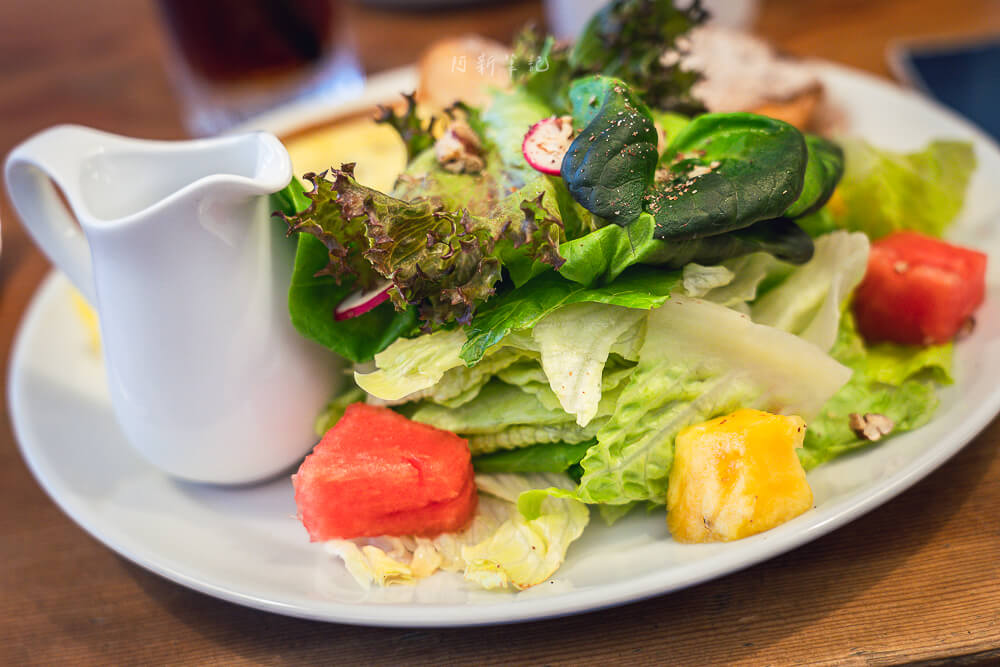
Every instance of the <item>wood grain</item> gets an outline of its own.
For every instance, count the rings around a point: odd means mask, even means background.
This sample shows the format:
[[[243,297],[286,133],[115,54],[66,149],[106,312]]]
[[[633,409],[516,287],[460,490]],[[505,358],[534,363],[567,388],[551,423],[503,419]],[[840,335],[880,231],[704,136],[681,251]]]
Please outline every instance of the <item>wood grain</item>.
[[[996,422],[941,469],[890,503],[819,540],[753,568],[667,596],[574,617],[518,625],[438,631],[389,630],[302,621],[238,607],[179,587],[127,562],[96,542],[63,515],[38,487],[18,455],[5,399],[0,415],[0,664],[371,664],[601,664],[894,664],[926,660],[926,664],[997,664],[1000,660],[1000,423]],[[165,46],[152,3],[54,0],[43,5],[25,2],[0,3],[0,152],[5,153],[32,132],[59,122],[78,122],[137,136],[176,138],[184,134],[164,66]],[[892,38],[1000,34],[1000,2],[981,0],[790,1],[764,1],[756,29],[793,54],[831,59],[887,76],[883,49]],[[399,13],[353,6],[350,11],[365,68],[371,71],[412,61],[424,44],[435,37],[479,31],[504,40],[524,18],[542,16],[537,1],[425,14]],[[4,378],[16,325],[48,266],[2,200],[3,250],[0,260],[0,344]]]

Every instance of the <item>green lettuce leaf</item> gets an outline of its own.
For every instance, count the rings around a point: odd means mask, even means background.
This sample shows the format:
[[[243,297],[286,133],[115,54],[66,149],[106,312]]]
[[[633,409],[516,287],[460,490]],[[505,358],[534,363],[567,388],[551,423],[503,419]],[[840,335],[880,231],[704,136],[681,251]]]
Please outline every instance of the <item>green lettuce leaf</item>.
[[[322,272],[329,263],[328,249],[321,241],[308,234],[298,234],[294,267],[288,294],[288,304],[291,323],[301,335],[326,347],[335,353],[356,363],[368,361],[399,337],[413,334],[418,328],[417,309],[411,307],[399,313],[388,301],[358,317],[339,321],[334,320],[334,310],[355,288],[355,281],[351,279],[340,281]]]
[[[856,436],[849,426],[849,414],[881,413],[894,421],[893,433],[900,433],[917,428],[930,420],[938,404],[935,385],[952,383],[952,344],[922,347],[904,346],[886,343],[867,347],[856,329],[853,317],[848,310],[842,319],[836,342],[831,354],[854,371],[851,380],[832,397],[817,417],[809,422],[803,448],[797,450],[804,467],[808,469],[855,449],[873,444]]]
[[[815,239],[815,256],[807,263],[794,269],[782,283],[759,298],[751,307],[751,315],[755,322],[778,328],[795,334],[825,350],[829,350],[836,340],[840,317],[845,302],[864,276],[868,264],[869,240],[865,234],[840,230]]]
[[[971,143],[956,141],[932,141],[921,151],[904,154],[877,148],[860,139],[848,139],[843,142],[846,164],[844,178],[829,206],[837,226],[850,230],[863,231],[874,240],[898,230],[910,229],[934,236],[940,236],[961,210],[969,181],[976,166],[975,154]]]
[[[459,354],[465,341],[465,334],[459,329],[438,331],[413,338],[400,338],[374,357],[377,370],[369,373],[356,372],[354,378],[357,385],[370,394],[388,401],[396,401],[430,388],[439,382],[447,371],[462,365],[462,360]]]
[[[538,176],[538,172],[529,165],[524,158],[522,151],[524,136],[533,124],[553,114],[553,109],[540,99],[523,90],[515,88],[514,90],[495,94],[489,107],[482,115],[487,139],[497,147],[505,188],[520,188]]]
[[[789,333],[754,323],[746,316],[718,304],[676,296],[661,307],[650,311],[645,342],[639,353],[639,363],[620,396],[614,414],[598,435],[598,442],[581,462],[583,473],[577,495],[587,503],[622,504],[638,500],[665,503],[667,478],[673,460],[673,439],[682,428],[746,406],[810,418],[850,378],[850,371],[814,346]]]
[[[602,396],[602,381],[605,365],[612,348],[619,338],[642,323],[647,311],[600,303],[582,302],[563,306],[541,320],[532,328],[531,335],[539,346],[540,362],[551,388],[565,412],[576,417],[576,421],[581,427],[585,426],[597,415]]]
[[[575,499],[547,497],[529,508],[531,512],[526,514],[518,502],[518,511],[486,539],[480,543],[462,548],[462,558],[467,563],[464,574],[466,580],[476,583],[488,589],[512,588],[522,590],[547,580],[564,561],[570,544],[580,536],[589,521],[589,508]],[[511,503],[517,503],[519,496],[529,490],[553,485],[557,488],[567,488],[572,484],[566,476],[509,474],[476,475],[477,486],[484,492]]]
[[[659,266],[663,269],[679,269],[692,262],[707,265],[758,252],[765,252],[791,264],[802,264],[811,258],[814,250],[812,239],[793,221],[782,218],[759,222],[746,228],[719,235],[689,240],[663,240],[656,238],[656,222],[652,215],[644,212],[632,223],[624,227],[608,225],[577,239],[560,244],[559,253],[566,260],[559,270],[561,276],[584,285],[614,281],[628,268],[637,265]]]
[[[680,284],[680,272],[666,272],[646,267],[636,267],[622,275],[612,284],[589,288],[577,283],[568,281],[553,273],[542,274],[521,287],[493,298],[482,307],[466,330],[468,337],[460,356],[469,365],[474,364],[486,354],[489,349],[498,344],[511,332],[532,328],[543,318],[562,306],[582,302],[604,303],[632,308],[648,309],[661,305]]]

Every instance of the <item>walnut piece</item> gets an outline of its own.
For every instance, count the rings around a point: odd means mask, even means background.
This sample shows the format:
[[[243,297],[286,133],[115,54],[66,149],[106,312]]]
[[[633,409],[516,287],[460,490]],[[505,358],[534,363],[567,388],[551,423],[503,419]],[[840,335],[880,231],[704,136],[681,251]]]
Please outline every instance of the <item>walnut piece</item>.
[[[475,173],[481,171],[486,166],[481,154],[481,142],[475,131],[464,120],[456,120],[450,124],[447,130],[435,143],[435,155],[442,168],[453,173]]]
[[[863,416],[858,413],[851,413],[849,416],[849,426],[859,437],[867,440],[873,442],[877,441],[891,432],[895,425],[891,419],[884,415],[876,413],[865,413]]]

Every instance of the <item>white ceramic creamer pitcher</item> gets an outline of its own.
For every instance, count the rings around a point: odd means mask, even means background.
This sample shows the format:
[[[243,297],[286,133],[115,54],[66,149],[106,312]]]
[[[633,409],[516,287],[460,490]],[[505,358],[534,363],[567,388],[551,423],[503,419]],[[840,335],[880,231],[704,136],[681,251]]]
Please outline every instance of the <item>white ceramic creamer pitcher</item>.
[[[76,126],[60,126],[46,130],[24,142],[9,155],[5,167],[7,187],[14,206],[40,247],[97,309],[113,407],[126,437],[147,459],[171,475],[199,482],[242,483],[263,479],[288,469],[314,445],[313,422],[334,387],[335,364],[330,353],[298,336],[288,320],[287,297],[295,244],[284,236],[283,224],[271,218],[267,195],[284,187],[292,177],[291,162],[282,144],[272,134],[256,133],[193,141],[171,142],[135,140]],[[58,184],[73,215],[68,213],[52,183]]]

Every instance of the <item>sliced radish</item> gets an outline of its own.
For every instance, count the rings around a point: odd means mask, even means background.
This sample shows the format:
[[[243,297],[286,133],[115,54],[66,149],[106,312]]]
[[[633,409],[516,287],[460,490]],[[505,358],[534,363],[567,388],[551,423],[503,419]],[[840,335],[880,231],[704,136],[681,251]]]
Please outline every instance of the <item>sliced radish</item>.
[[[384,281],[368,290],[358,290],[350,294],[335,307],[334,314],[335,321],[340,321],[360,316],[374,308],[388,299],[392,281]]]
[[[572,116],[552,116],[535,123],[526,133],[522,146],[523,155],[530,166],[544,174],[559,175],[563,158],[573,140]]]

